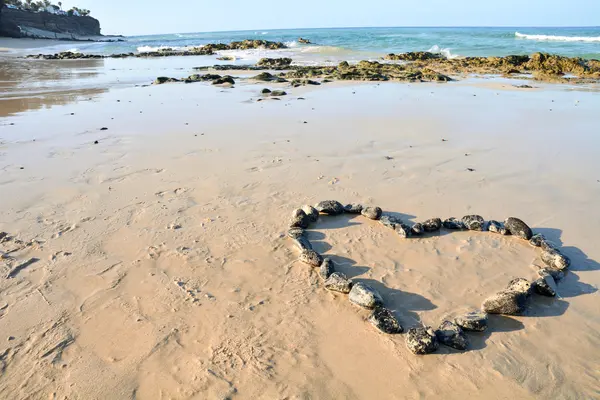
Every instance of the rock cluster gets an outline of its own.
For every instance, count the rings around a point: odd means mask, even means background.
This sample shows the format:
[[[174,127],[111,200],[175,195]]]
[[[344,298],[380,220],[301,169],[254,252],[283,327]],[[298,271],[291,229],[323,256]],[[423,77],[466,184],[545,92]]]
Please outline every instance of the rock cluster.
[[[381,332],[389,334],[398,334],[404,331],[392,310],[385,307],[385,301],[378,291],[363,282],[355,282],[340,272],[336,272],[334,262],[329,258],[324,258],[314,250],[305,235],[305,230],[313,223],[317,222],[321,214],[334,216],[346,213],[355,215],[359,214],[371,220],[378,220],[380,224],[394,230],[400,237],[407,238],[438,231],[443,227],[449,230],[461,230],[484,231],[486,227],[486,221],[480,215],[468,215],[459,220],[453,217],[445,220],[434,218],[410,226],[397,217],[384,214],[381,208],[354,203],[344,205],[336,200],[324,200],[314,206],[306,205],[293,211],[289,225],[287,236],[294,242],[300,253],[299,260],[312,267],[318,268],[325,288],[331,291],[346,294],[351,303],[365,309],[373,310],[367,320]],[[523,278],[517,278],[510,281],[505,289],[500,291],[486,299],[479,310],[470,311],[459,315],[453,319],[443,320],[436,331],[429,326],[410,328],[406,336],[406,347],[415,354],[428,354],[436,351],[440,344],[459,350],[466,350],[470,344],[465,331],[478,332],[485,331],[488,326],[488,314],[520,315],[525,311],[529,300],[533,293],[554,298],[557,294],[556,282],[564,277],[564,271],[570,264],[570,260],[553,244],[540,234],[534,234],[529,226],[519,218],[511,217],[503,222],[489,221],[487,229],[492,232],[514,236],[542,249],[541,258],[548,267],[538,270],[539,278],[533,281]]]
[[[261,58],[256,65],[260,67],[263,67],[276,70],[279,69],[285,69],[289,67],[292,62],[292,58]]]

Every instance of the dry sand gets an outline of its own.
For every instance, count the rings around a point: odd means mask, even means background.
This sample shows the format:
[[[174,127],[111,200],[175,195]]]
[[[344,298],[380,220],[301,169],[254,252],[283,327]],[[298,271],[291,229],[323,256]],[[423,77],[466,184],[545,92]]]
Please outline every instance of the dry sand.
[[[448,85],[365,84],[353,86],[334,84],[313,90],[297,89],[281,101],[255,101],[262,86],[242,85],[230,90],[196,84],[110,90],[87,100],[0,119],[0,229],[19,239],[0,244],[5,256],[0,284],[0,398],[107,399],[409,399],[426,398],[547,399],[600,398],[600,316],[597,287],[600,282],[598,237],[600,188],[598,94],[566,90],[557,86],[531,91],[502,91],[460,83]],[[561,245],[574,264],[559,286],[560,299],[534,297],[525,317],[492,317],[488,332],[470,335],[471,351],[458,352],[442,347],[437,354],[416,357],[406,349],[403,335],[385,336],[364,321],[369,313],[352,306],[345,296],[326,291],[315,271],[297,261],[297,253],[285,236],[287,220],[294,207],[327,199],[378,205],[411,221],[478,213],[491,220],[516,215]],[[317,250],[331,257],[345,274],[378,288],[405,328],[423,323],[436,326],[445,317],[465,308],[478,308],[483,300],[515,277],[534,278],[539,253],[524,242],[487,233],[462,232],[406,241],[376,223],[356,216],[322,219],[309,234]],[[33,259],[31,263],[7,277],[12,268]]]

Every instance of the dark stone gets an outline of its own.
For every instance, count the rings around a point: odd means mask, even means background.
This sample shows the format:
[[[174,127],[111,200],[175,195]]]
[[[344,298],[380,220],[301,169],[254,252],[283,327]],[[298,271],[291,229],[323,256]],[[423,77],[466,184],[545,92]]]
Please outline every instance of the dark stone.
[[[320,276],[325,280],[326,280],[335,272],[334,269],[334,265],[331,259],[327,258],[326,257],[320,267],[319,272]]]
[[[532,283],[528,280],[524,278],[515,278],[509,282],[508,287],[507,285],[507,290],[510,290],[525,294],[525,295],[530,296],[533,290]]]
[[[510,217],[505,220],[505,224],[506,228],[513,236],[516,236],[525,240],[530,240],[533,235],[532,231],[528,225],[520,219],[514,217]]]
[[[545,274],[535,281],[533,285],[535,292],[543,296],[551,297],[555,297],[557,292],[557,288],[556,283],[553,277],[549,274]]]
[[[490,232],[497,233],[503,235],[508,235],[511,233],[505,228],[504,224],[494,220],[490,220],[489,223],[488,229]]]
[[[267,88],[263,88],[265,89],[262,89],[261,94],[270,94],[271,92],[271,90]]]
[[[563,279],[565,275],[563,271],[549,268],[542,268],[538,270],[538,274],[540,277],[544,277],[545,275],[549,275],[557,282]]]
[[[462,221],[465,226],[468,230],[479,231],[483,231],[485,222],[484,220],[481,216],[477,215],[467,215],[462,218]]]
[[[287,233],[287,236],[293,239],[297,239],[303,236],[305,231],[304,230],[304,229],[296,227],[297,228],[290,228]]]
[[[344,214],[345,210],[344,206],[340,203],[336,201],[332,200],[326,200],[328,201],[323,201],[317,204],[315,208],[321,213],[329,215],[337,215]]]
[[[435,333],[431,327],[421,327],[417,328],[410,328],[406,336],[406,343],[409,350],[418,355],[422,355],[435,352],[438,348],[439,344]]]
[[[292,58],[262,58],[258,61],[257,66],[272,69],[285,69],[289,67],[292,62]]]
[[[425,221],[422,223],[424,231],[427,232],[435,232],[440,230],[442,226],[442,222],[440,218],[434,218]]]
[[[365,284],[361,282],[355,284],[350,292],[349,297],[350,302],[364,308],[373,309],[379,306],[383,306],[383,300],[380,294],[376,290]]]
[[[536,247],[540,247],[542,246],[542,242],[546,240],[545,236],[542,234],[538,234],[540,233],[533,235],[529,242],[532,246]]]
[[[262,72],[254,77],[252,79],[260,81],[267,81],[265,82],[272,81],[278,81],[279,78],[275,76],[270,73],[266,72]]]
[[[309,240],[304,236],[299,236],[301,237],[297,238],[292,239],[292,240],[296,246],[297,246],[300,251],[308,250],[312,250],[312,246]]]
[[[101,130],[99,131],[105,131],[109,129],[107,127],[103,127],[99,129]]]
[[[333,272],[329,277],[324,283],[325,287],[329,290],[343,293],[347,294],[350,293],[352,287],[352,283],[343,273],[337,272]]]
[[[455,318],[454,322],[459,326],[465,330],[470,331],[475,331],[480,332],[486,330],[488,325],[488,318],[486,313],[479,311],[472,311],[465,314],[459,316]]]
[[[323,260],[322,256],[320,255],[316,252],[312,250],[303,250],[301,254],[300,255],[299,260],[313,267],[318,267],[322,264]]]
[[[468,340],[466,335],[463,331],[460,326],[450,321],[444,321],[440,326],[436,332],[436,336],[439,342],[445,345],[458,350],[466,350],[468,346]]]
[[[235,83],[234,79],[230,76],[223,76],[223,77],[213,80],[212,83],[213,85],[226,84],[231,84],[231,85],[235,84]]]
[[[353,204],[349,204],[344,207],[346,213],[355,214],[360,214],[363,210],[363,205],[361,204],[355,203],[351,203]]]
[[[164,77],[157,77],[154,82],[154,84],[161,84],[173,82],[179,82],[179,80],[174,78]]]
[[[366,217],[373,220],[379,220],[381,217],[383,212],[381,208],[377,207],[367,207],[362,210],[361,214]]]
[[[453,217],[446,219],[443,223],[444,228],[451,230],[461,230],[465,229],[465,226],[463,222]]]
[[[395,225],[395,230],[398,235],[403,238],[407,238],[411,236],[412,232],[411,227],[403,223],[400,223]]]
[[[308,205],[304,205],[303,207],[302,205],[302,209],[308,217],[311,223],[317,222],[319,218],[319,211],[318,211],[312,206]]]
[[[411,229],[411,236],[419,236],[423,235],[425,231],[424,228],[423,224],[419,223],[417,223],[413,225]]]
[[[384,215],[380,217],[379,222],[384,226],[393,229],[395,229],[396,225],[402,223],[402,221],[398,218],[392,216]]]
[[[525,311],[527,304],[527,300],[529,296],[525,293],[513,290],[503,290],[485,300],[482,306],[482,310],[490,314],[495,314],[518,315]]]
[[[558,245],[553,242],[549,240],[544,238],[544,239],[540,241],[541,246],[542,250],[547,251],[556,251],[560,252],[559,249]]]
[[[310,40],[308,39],[303,38],[299,38],[298,41],[299,43],[304,44],[311,44]]]
[[[374,325],[378,329],[383,332],[389,334],[398,334],[403,332],[403,328],[398,321],[394,315],[389,309],[382,307],[377,307],[371,314],[368,319],[370,323]]]
[[[287,93],[285,91],[281,90],[275,90],[271,92],[270,96],[273,97],[279,97],[287,95]]]
[[[567,269],[570,265],[570,259],[562,254],[556,250],[546,250],[542,252],[541,257],[542,261],[548,266],[554,269],[563,270]]]
[[[296,228],[296,227],[305,229],[310,225],[311,221],[311,220],[307,214],[301,209],[296,209],[292,214],[292,216],[290,222],[290,227],[292,228]]]

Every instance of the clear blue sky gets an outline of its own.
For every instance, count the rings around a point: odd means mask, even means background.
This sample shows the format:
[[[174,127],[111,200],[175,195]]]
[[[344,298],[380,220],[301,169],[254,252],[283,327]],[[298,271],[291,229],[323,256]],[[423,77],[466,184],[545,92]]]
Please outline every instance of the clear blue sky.
[[[411,0],[386,0],[380,1],[334,0],[272,1],[262,0],[172,0],[168,1],[146,0],[63,0],[63,8],[74,5],[91,10],[94,17],[101,20],[103,34],[117,34],[132,35],[162,33],[174,33],[256,29],[331,27],[387,26],[600,26],[600,0]]]

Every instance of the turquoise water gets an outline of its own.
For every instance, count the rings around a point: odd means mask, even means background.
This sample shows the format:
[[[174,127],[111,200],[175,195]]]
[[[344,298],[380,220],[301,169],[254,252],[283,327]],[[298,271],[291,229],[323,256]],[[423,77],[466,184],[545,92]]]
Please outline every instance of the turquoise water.
[[[300,62],[310,62],[368,59],[378,58],[390,52],[397,53],[411,51],[438,51],[450,57],[461,56],[502,56],[512,54],[529,54],[540,51],[564,55],[600,59],[600,27],[582,28],[534,28],[521,27],[517,28],[351,28],[276,30],[177,34],[128,37],[126,42],[114,43],[98,43],[74,45],[80,51],[106,54],[156,49],[162,47],[180,48],[218,42],[228,43],[235,40],[258,39],[287,42],[292,48],[276,52],[282,55],[288,55]],[[240,60],[252,60],[269,52],[253,51],[223,52],[234,56]],[[300,37],[309,38],[315,45],[299,45],[296,40]]]

